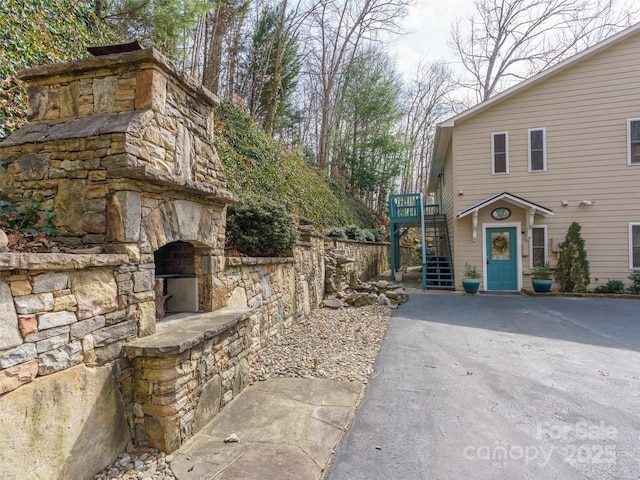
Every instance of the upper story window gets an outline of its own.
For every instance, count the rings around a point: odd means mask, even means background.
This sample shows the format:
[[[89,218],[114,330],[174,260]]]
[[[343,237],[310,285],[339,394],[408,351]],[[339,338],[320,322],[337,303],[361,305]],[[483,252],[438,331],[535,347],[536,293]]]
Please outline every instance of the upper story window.
[[[538,171],[546,171],[546,133],[544,128],[539,128],[537,129],[528,129],[528,136],[529,158],[529,172]]]
[[[547,233],[546,226],[539,226],[531,228],[531,267],[541,266],[547,264],[547,239],[546,241]]]
[[[508,173],[508,132],[496,132],[492,134],[492,174]]]
[[[628,119],[627,123],[628,123],[627,133],[628,139],[628,164],[640,164],[640,118],[636,118],[634,119]]]
[[[640,223],[629,223],[629,269],[640,269]]]

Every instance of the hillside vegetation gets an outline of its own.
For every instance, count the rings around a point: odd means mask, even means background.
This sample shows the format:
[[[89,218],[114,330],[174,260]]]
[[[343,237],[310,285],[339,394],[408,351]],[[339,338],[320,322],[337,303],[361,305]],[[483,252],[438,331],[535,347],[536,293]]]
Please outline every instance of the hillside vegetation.
[[[110,43],[115,37],[104,24],[95,17],[92,9],[82,2],[71,2],[67,0],[1,0],[0,8],[0,139],[4,138],[24,122],[26,114],[26,87],[16,76],[17,72],[22,69],[80,58],[86,56],[86,47],[93,45]]]
[[[290,212],[312,220],[318,229],[325,230],[329,228],[354,224],[367,228],[375,228],[375,222],[369,210],[350,195],[340,183],[304,161],[302,154],[289,151],[267,134],[251,120],[241,108],[224,101],[217,113],[215,144],[224,165],[230,189],[235,193],[251,193],[267,197],[285,204]]]

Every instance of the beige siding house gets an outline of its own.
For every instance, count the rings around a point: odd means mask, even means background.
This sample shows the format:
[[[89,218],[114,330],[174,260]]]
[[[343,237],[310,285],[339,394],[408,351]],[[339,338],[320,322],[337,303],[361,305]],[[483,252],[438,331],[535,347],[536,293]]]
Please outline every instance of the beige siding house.
[[[640,23],[470,109],[441,123],[437,128],[428,188],[448,216],[456,281],[459,289],[465,263],[476,265],[482,273],[481,290],[518,290],[531,287],[531,266],[543,262],[555,265],[569,225],[576,220],[581,226],[591,268],[591,288],[610,279],[628,280],[629,273],[640,268]]]

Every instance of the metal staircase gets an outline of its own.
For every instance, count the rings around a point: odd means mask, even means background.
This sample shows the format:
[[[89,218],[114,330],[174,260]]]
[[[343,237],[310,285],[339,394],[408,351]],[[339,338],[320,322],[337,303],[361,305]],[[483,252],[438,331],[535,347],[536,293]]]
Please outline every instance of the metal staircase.
[[[455,285],[451,250],[446,215],[439,213],[439,205],[427,205],[425,208],[423,236],[427,239],[428,251],[426,269],[423,273],[423,288],[428,289],[454,289]]]
[[[454,289],[455,285],[453,267],[446,215],[440,213],[439,205],[424,205],[423,194],[402,194],[400,195],[391,195],[389,200],[390,216],[391,270],[391,278],[395,281],[395,272],[400,269],[400,238],[412,227],[420,227],[422,247],[421,269],[422,273],[422,289]]]

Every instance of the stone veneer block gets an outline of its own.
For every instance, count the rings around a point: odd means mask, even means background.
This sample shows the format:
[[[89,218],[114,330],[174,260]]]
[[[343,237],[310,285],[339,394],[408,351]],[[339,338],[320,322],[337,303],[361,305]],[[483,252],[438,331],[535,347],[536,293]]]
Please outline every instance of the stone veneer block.
[[[65,273],[46,273],[35,276],[33,280],[33,293],[52,292],[58,290],[64,290],[68,288],[69,284],[69,275]]]
[[[107,241],[124,242],[137,242],[140,238],[140,232],[142,212],[142,202],[140,193],[133,191],[117,191],[108,199],[107,212]]]
[[[0,354],[0,369],[5,369],[23,363],[25,363],[37,357],[37,353],[36,346],[31,343],[26,343]]]
[[[150,446],[166,452],[172,452],[179,448],[181,443],[180,434],[180,416],[176,414],[174,415],[159,417],[155,417],[145,416],[145,424]]]
[[[82,338],[88,334],[105,326],[106,322],[105,316],[96,316],[96,317],[78,322],[75,323],[70,326],[70,331],[71,339],[74,340],[80,338]]]
[[[22,337],[19,331],[18,324],[18,319],[10,287],[5,283],[0,280],[0,350],[4,350],[12,348],[22,344]]]
[[[69,342],[69,333],[64,333],[59,335],[48,338],[36,343],[35,345],[38,353],[39,354],[63,347]]]
[[[32,287],[31,283],[27,280],[19,280],[17,281],[12,281],[10,287],[11,285],[11,292],[14,297],[28,295],[32,293]]]
[[[31,315],[18,318],[18,323],[20,334],[24,337],[28,336],[26,335],[37,333],[38,329],[37,330],[38,325],[36,315]]]
[[[0,453],[0,477],[4,480],[76,480],[90,478],[125,450],[129,437],[123,401],[114,380],[115,372],[113,367],[88,368],[78,365],[66,371],[38,378],[30,384],[16,390],[3,397],[2,414],[0,418],[0,432],[4,432],[2,453]],[[38,361],[34,359],[30,373],[34,375],[37,371]]]
[[[80,270],[88,268],[123,265],[129,261],[127,255],[113,254],[101,254],[97,255],[83,254],[43,253],[0,253],[0,271],[19,270]]]
[[[58,186],[58,191],[55,200],[55,207],[56,216],[52,219],[53,223],[65,233],[73,235],[80,235],[85,232],[83,230],[84,202],[84,193],[86,185],[86,181],[81,179],[60,179]]]
[[[112,272],[104,270],[91,270],[78,272],[71,274],[71,284],[73,293],[75,294],[78,302],[78,310],[77,314],[79,321],[118,310],[118,294],[116,281]]]
[[[44,293],[40,294],[33,294],[14,298],[17,313],[24,314],[40,313],[52,310],[54,305],[53,294],[51,293]]]
[[[54,312],[42,314],[38,316],[38,328],[40,331],[52,328],[71,324],[77,322],[77,317],[73,312],[63,311],[58,312]]]
[[[44,177],[50,164],[50,153],[40,153],[38,154],[28,154],[22,155],[17,159],[22,175],[22,179],[30,181],[37,180],[42,180]]]
[[[115,75],[99,78],[95,78],[93,82],[94,113],[112,113],[116,111],[116,101],[117,77]]]
[[[53,350],[48,351],[40,355],[40,363],[38,369],[38,375],[46,375],[67,369],[82,362],[83,358],[82,346],[80,341],[76,341]]]
[[[108,327],[107,327],[94,331],[93,335],[95,346],[100,347],[113,343],[119,340],[125,339],[137,336],[138,330],[138,326],[136,321],[130,320]]]
[[[45,86],[30,86],[28,88],[28,99],[30,110],[27,115],[27,119],[29,122],[43,120],[47,109],[49,88]]]
[[[150,269],[147,269],[136,272],[135,271],[133,275],[134,285],[134,292],[136,293],[153,290],[155,285],[155,279],[154,270]]]
[[[79,84],[77,81],[70,84],[71,85],[62,86],[60,90],[60,116],[63,118],[74,117],[78,115]]]
[[[138,304],[139,315],[138,324],[138,336],[143,337],[154,334],[156,331],[156,323],[155,308],[156,310],[155,300]]]
[[[39,360],[35,359],[28,362],[5,369],[0,372],[0,396],[15,389],[27,383],[32,382],[38,373]]]

